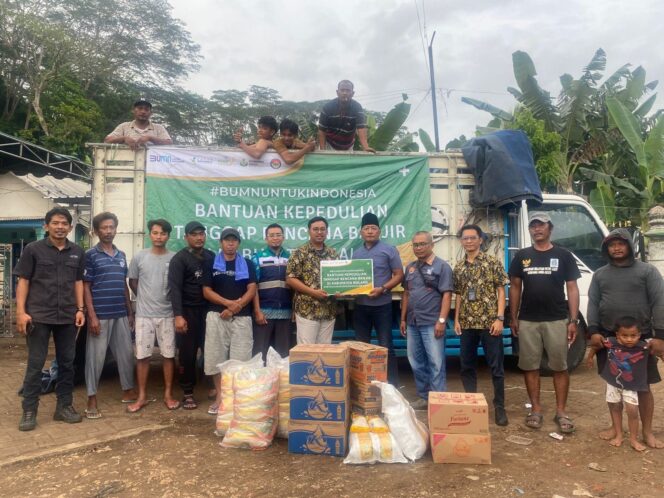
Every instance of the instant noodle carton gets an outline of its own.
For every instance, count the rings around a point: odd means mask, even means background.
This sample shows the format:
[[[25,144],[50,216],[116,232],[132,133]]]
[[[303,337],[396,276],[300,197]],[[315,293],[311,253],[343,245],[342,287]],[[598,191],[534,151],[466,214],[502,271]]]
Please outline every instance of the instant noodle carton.
[[[382,401],[380,389],[378,386],[367,383],[356,382],[351,378],[350,393],[351,406],[353,412],[369,415],[376,414],[380,414],[382,405]]]
[[[463,434],[489,434],[488,409],[487,401],[482,393],[429,392],[429,399],[428,416],[430,433]]]
[[[337,422],[347,422],[349,409],[348,390],[345,388],[339,388],[308,386],[298,386],[290,386],[290,419],[303,420]]]
[[[388,352],[387,348],[380,346],[357,341],[348,341],[344,343],[348,345],[350,354],[350,375],[352,380],[364,383],[368,383],[375,380],[387,382],[387,364]]]
[[[347,347],[343,344],[300,344],[291,349],[289,354],[290,370],[289,374],[291,386],[298,385],[344,388],[348,387],[349,371],[348,364],[349,352]]]
[[[346,422],[326,422],[299,420],[290,419],[289,425],[288,451],[291,453],[312,454],[342,457],[346,455],[348,440],[348,430]]]
[[[460,434],[438,433],[431,433],[431,450],[434,463],[486,464],[491,464],[491,437],[487,434]]]

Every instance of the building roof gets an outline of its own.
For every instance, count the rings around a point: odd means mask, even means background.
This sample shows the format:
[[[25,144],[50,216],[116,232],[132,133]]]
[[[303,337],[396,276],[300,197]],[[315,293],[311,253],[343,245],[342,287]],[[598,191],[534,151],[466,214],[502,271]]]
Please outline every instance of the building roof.
[[[24,175],[13,175],[17,178],[42,194],[44,198],[53,200],[56,202],[70,204],[89,204],[91,196],[91,185],[82,181],[66,178],[59,179],[49,175],[38,177],[32,174]]]

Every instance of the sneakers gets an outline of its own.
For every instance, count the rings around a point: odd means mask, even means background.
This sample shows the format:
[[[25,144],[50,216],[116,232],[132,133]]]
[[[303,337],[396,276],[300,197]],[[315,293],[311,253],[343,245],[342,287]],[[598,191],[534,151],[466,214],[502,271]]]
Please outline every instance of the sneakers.
[[[411,407],[415,410],[427,410],[428,406],[428,401],[424,399],[420,398],[413,402],[411,402]]]
[[[78,423],[82,421],[82,416],[76,412],[72,405],[68,405],[63,407],[58,406],[53,416],[53,420],[57,421],[61,421],[72,424],[74,423]]]
[[[505,409],[502,407],[496,407],[495,409],[494,418],[496,425],[501,426],[507,426],[508,424],[508,418],[506,414]]]
[[[27,410],[23,412],[21,419],[19,423],[19,431],[29,431],[34,430],[37,424],[36,416],[37,418],[37,411]]]

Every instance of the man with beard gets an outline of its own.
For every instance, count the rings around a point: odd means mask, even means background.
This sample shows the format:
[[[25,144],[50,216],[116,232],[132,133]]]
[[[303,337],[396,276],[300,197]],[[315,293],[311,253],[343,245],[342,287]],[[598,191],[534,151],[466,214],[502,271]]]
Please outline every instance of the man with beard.
[[[134,102],[132,110],[134,120],[129,122],[122,123],[115,128],[115,130],[105,137],[104,143],[115,144],[124,144],[135,150],[141,146],[150,143],[157,145],[169,145],[173,143],[171,137],[163,126],[152,122],[150,118],[152,114],[152,103],[143,97]]]
[[[657,366],[657,357],[664,355],[664,283],[658,270],[652,265],[635,259],[632,241],[628,231],[624,229],[615,229],[602,242],[602,252],[608,259],[608,264],[594,272],[589,290],[588,317],[588,328],[591,335],[591,346],[599,350],[597,354],[598,367],[601,372],[606,360],[606,350],[600,347],[605,337],[614,336],[614,325],[623,315],[632,315],[637,321],[637,326],[642,338],[647,341],[650,353],[648,357],[647,376],[648,385],[660,382],[661,378]],[[652,390],[638,391],[638,403],[642,426],[643,441],[651,448],[664,448],[664,442],[655,437],[652,430],[654,410],[654,399]],[[599,434],[602,439],[611,440],[617,437],[613,427]]]

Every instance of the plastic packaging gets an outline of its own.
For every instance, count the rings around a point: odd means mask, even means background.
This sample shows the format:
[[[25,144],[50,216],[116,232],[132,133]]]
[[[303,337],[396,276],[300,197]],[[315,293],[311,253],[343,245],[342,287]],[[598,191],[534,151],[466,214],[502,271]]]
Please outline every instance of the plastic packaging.
[[[388,463],[408,463],[408,461],[404,456],[394,436],[389,433],[351,433],[349,436],[349,452],[347,456],[344,460],[344,464],[373,464],[377,462]]]
[[[370,427],[367,418],[363,415],[358,414],[353,412],[352,417],[352,421],[350,429],[350,433],[366,433],[370,432]]]
[[[370,432],[375,433],[389,433],[390,431],[389,427],[381,417],[375,415],[370,417],[369,415],[368,420]]]
[[[288,439],[288,428],[290,413],[290,395],[289,372],[289,357],[282,358],[277,351],[270,347],[266,355],[266,366],[278,370],[279,374],[278,412],[278,424],[276,437]]]
[[[381,390],[382,400],[382,411],[391,433],[396,440],[404,456],[410,460],[414,461],[422,457],[428,448],[429,442],[429,435],[428,430],[424,424],[418,420],[414,411],[410,405],[395,387],[387,383],[377,381],[373,381],[372,384],[378,385]]]
[[[229,360],[218,365],[221,373],[221,402],[216,419],[216,429],[215,433],[219,436],[223,436],[229,428],[233,415],[233,403],[234,399],[233,384],[234,374],[244,368],[255,368],[263,366],[262,357],[260,353],[247,361],[233,360]]]
[[[278,407],[277,400],[279,385],[279,372],[273,368],[265,367],[257,368],[243,368],[234,374],[233,387],[234,394],[233,413],[233,418],[221,444],[223,447],[240,448],[247,448],[255,450],[261,450],[267,448],[271,443],[277,428]]]

